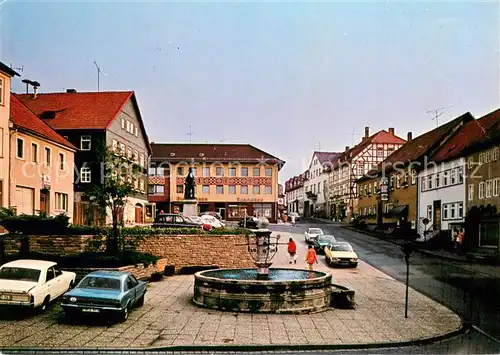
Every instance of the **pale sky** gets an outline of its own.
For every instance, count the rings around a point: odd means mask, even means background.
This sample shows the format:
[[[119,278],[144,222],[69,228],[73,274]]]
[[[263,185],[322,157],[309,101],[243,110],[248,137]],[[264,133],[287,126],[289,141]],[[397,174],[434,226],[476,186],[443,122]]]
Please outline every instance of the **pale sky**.
[[[468,111],[478,117],[499,107],[499,38],[500,28],[498,2],[385,2],[379,1],[349,2],[149,2],[42,2],[0,1],[1,30],[0,57],[5,64],[24,68],[23,77],[14,79],[13,92],[24,92],[23,78],[40,81],[42,92],[62,91],[72,87],[80,91],[95,91],[97,87],[96,61],[104,73],[100,80],[100,90],[135,90],[148,134],[154,142],[188,142],[189,124],[193,130],[192,142],[250,143],[288,162],[280,174],[281,182],[306,169],[314,149],[341,151],[355,139],[359,141],[366,125],[373,132],[393,126],[403,139],[410,130],[414,137],[437,126],[426,110],[452,105],[440,118],[440,124]]]

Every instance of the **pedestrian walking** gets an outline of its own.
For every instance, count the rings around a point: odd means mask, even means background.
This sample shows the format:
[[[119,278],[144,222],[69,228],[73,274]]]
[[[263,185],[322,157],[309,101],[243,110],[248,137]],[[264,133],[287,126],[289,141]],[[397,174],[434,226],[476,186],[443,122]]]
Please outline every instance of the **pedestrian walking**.
[[[313,271],[313,267],[314,263],[318,264],[318,259],[315,251],[312,245],[309,245],[305,260],[309,267],[309,271]]]
[[[288,215],[284,214],[283,217],[283,221],[286,225],[288,219]]]
[[[289,262],[291,265],[292,263],[292,262],[296,264],[297,255],[296,250],[296,244],[293,240],[293,238],[290,238],[288,244]]]

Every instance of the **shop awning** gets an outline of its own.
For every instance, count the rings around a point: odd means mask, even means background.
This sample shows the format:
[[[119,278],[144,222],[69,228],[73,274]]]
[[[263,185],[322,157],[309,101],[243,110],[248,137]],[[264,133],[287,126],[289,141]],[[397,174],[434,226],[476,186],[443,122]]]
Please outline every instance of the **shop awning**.
[[[408,205],[399,205],[401,206],[396,206],[391,209],[389,213],[391,216],[395,217],[406,216],[408,213]]]

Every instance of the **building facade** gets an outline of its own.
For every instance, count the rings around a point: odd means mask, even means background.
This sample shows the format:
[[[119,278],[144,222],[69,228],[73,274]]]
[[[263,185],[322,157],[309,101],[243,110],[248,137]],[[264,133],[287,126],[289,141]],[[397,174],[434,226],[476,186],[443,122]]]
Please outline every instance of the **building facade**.
[[[315,151],[311,159],[306,175],[306,179],[304,185],[305,196],[304,205],[304,217],[316,215],[316,216],[325,217],[327,216],[328,203],[328,193],[329,189],[328,182],[328,172],[338,157],[340,153],[330,152],[323,152]]]
[[[305,198],[304,185],[306,177],[306,171],[304,173],[289,179],[285,183],[285,192],[286,196],[287,208],[288,213],[294,212],[299,214],[300,216],[304,216],[304,200]]]
[[[246,216],[263,216],[276,223],[278,215],[278,173],[284,164],[282,160],[251,145],[242,144],[170,144],[152,143],[153,154],[150,167],[150,194],[150,202],[156,203],[156,212],[160,211],[178,213],[182,212],[184,196],[184,181],[190,167],[196,177],[196,186],[195,193],[198,203],[198,213],[212,211],[220,213],[223,219],[236,221]]]
[[[358,194],[356,181],[378,165],[391,154],[396,151],[405,144],[405,140],[395,135],[395,128],[389,128],[388,131],[382,130],[370,136],[369,127],[365,127],[365,133],[361,142],[352,148],[346,146],[345,151],[341,154],[331,170],[328,177],[330,208],[330,214],[332,218],[339,219],[351,218],[359,214],[358,199]],[[411,139],[411,133],[407,136]]]
[[[456,158],[448,161],[440,162],[433,161],[427,168],[419,172],[418,177],[419,184],[418,193],[418,219],[417,232],[425,239],[441,231],[450,231],[456,228],[462,228],[465,221],[465,214],[466,196],[464,166],[465,159],[461,158]]]
[[[64,93],[44,93],[36,95],[29,94],[17,95],[17,97],[47,124],[78,148],[75,158],[75,222],[79,224],[87,224],[89,216],[88,210],[92,208],[84,192],[93,184],[100,184],[103,178],[102,159],[101,154],[106,147],[111,151],[137,164],[140,168],[137,173],[129,177],[134,185],[136,190],[135,195],[129,196],[121,214],[121,222],[127,225],[144,223],[145,207],[148,202],[147,195],[148,188],[147,165],[151,154],[151,150],[135,94],[131,91],[119,92],[76,92],[73,88]],[[107,224],[111,223],[111,214],[109,210],[104,219]],[[91,223],[96,222],[93,217]]]
[[[462,126],[475,119],[468,113],[445,124],[414,139],[409,134],[407,143],[394,152],[375,168],[357,180],[359,195],[358,209],[360,213],[360,218],[368,224],[376,224],[380,227],[391,228],[398,227],[416,234],[418,229],[417,225],[423,222],[424,217],[419,215],[418,211],[419,205],[419,185],[418,174],[423,170],[425,178],[429,178],[428,174],[433,178],[432,173],[428,171],[425,174],[425,169],[434,154],[439,151]],[[429,199],[434,198],[431,192]]]
[[[9,201],[9,189],[11,177],[10,174],[11,170],[10,165],[10,130],[9,126],[10,120],[11,82],[12,78],[19,75],[19,74],[0,61],[0,207],[6,207],[10,206]]]
[[[478,248],[483,252],[493,252],[498,254],[500,250],[500,108],[480,119],[480,131],[477,135],[482,134],[468,150],[465,158],[467,170],[466,185],[466,199],[465,247],[471,249]]]
[[[10,106],[11,131],[10,138],[10,167],[11,181],[9,195],[9,206],[19,214],[45,214],[49,216],[66,214],[72,221],[74,193],[73,185],[74,181],[74,153],[78,149],[44,123],[12,94]]]

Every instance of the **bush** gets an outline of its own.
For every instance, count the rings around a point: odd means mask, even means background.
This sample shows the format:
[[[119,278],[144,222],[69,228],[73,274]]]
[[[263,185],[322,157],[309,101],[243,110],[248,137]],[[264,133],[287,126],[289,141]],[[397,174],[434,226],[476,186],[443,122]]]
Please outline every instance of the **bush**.
[[[117,255],[110,255],[99,252],[86,252],[79,254],[67,256],[37,253],[33,252],[23,256],[23,258],[52,261],[57,263],[62,269],[67,268],[114,268],[124,266],[142,264],[146,266],[154,264],[159,260],[159,258],[148,253],[143,253],[130,251],[119,252]],[[8,261],[19,259],[19,255],[9,255],[7,257]]]
[[[48,217],[44,215],[27,215],[23,214],[18,216],[14,215],[10,215],[4,211],[0,215],[0,224],[11,233],[32,235],[49,234],[65,234],[69,224],[69,217],[64,214],[61,214],[54,217]]]

